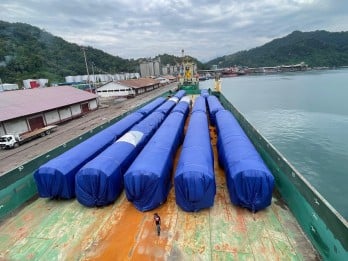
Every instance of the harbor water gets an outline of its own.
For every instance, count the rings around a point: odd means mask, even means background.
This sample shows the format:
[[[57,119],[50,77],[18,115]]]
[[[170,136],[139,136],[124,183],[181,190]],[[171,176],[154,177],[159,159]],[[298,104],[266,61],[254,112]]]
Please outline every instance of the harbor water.
[[[348,192],[347,188],[348,180],[348,107],[347,103],[348,93],[348,68],[338,70],[316,71],[272,74],[226,78],[222,78],[222,92],[232,103],[292,164],[325,198],[344,218],[348,220]],[[201,88],[212,88],[213,81],[201,82]]]

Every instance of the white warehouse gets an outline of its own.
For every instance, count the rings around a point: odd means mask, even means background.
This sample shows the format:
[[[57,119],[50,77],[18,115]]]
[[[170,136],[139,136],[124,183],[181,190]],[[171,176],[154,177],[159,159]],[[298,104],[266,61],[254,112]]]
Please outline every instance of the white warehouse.
[[[3,92],[0,96],[0,135],[9,134],[20,134],[32,131],[44,127],[48,125],[55,124],[75,118],[98,108],[98,99],[97,95],[68,86],[59,86],[55,87],[39,88]]]

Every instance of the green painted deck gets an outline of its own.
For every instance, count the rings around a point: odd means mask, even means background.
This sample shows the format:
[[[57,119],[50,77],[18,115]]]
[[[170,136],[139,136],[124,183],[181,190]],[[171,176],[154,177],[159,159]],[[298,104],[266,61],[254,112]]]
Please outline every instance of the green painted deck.
[[[254,214],[244,209],[232,205],[229,198],[224,174],[217,163],[215,130],[211,128],[212,143],[214,147],[217,190],[214,207],[195,213],[187,213],[178,208],[175,202],[174,188],[171,189],[167,202],[160,207],[153,211],[143,213],[137,210],[125,197],[124,192],[114,204],[103,208],[85,208],[75,200],[63,201],[57,201],[39,198],[24,206],[13,215],[0,223],[0,260],[317,260],[318,256],[300,228],[297,222],[285,204],[274,194],[271,206],[264,210]],[[153,219],[153,212],[158,212],[162,220],[162,229],[161,236],[157,236]]]

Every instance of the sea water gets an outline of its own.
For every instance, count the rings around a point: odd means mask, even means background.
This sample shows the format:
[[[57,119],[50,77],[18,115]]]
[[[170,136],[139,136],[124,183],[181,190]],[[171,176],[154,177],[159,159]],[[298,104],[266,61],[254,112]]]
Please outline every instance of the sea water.
[[[222,91],[226,98],[262,133],[292,164],[324,197],[342,216],[348,219],[348,98],[348,68],[338,70],[314,71],[246,76],[227,78],[222,78]],[[212,81],[201,82],[201,88],[213,88]]]

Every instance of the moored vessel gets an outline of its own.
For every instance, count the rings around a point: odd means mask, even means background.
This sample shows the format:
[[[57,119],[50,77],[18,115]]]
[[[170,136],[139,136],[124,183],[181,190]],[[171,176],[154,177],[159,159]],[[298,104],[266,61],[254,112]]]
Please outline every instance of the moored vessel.
[[[197,73],[197,71],[196,64],[190,61],[189,58],[184,56],[184,51],[182,50],[183,55],[182,60],[182,61],[179,77],[178,89],[183,90],[185,90],[187,94],[195,94],[199,93],[199,77]]]

